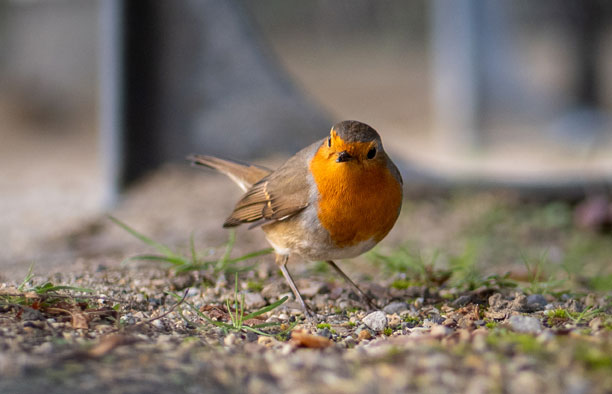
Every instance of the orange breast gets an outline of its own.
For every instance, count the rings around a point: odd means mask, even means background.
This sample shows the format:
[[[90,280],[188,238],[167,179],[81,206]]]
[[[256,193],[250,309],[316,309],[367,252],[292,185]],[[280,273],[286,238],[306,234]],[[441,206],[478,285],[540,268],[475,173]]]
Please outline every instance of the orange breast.
[[[319,192],[318,217],[324,228],[328,230],[332,239],[338,247],[351,246],[373,238],[377,242],[383,239],[393,226],[398,216],[402,199],[402,190],[401,186],[388,170],[384,161],[368,162],[355,161],[343,163],[336,163],[325,151],[323,146],[315,155],[310,163],[310,169]]]

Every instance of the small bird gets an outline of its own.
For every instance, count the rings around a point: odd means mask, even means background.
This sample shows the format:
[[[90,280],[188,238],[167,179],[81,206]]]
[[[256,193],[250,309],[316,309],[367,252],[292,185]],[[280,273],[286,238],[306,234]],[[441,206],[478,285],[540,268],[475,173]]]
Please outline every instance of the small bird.
[[[394,225],[401,209],[403,181],[397,168],[385,152],[379,134],[371,127],[361,122],[348,120],[337,123],[331,128],[329,136],[310,145],[297,153],[275,171],[260,166],[195,154],[187,158],[194,164],[213,168],[227,175],[245,192],[222,227],[234,227],[248,222],[251,228],[261,227],[268,241],[275,250],[275,261],[308,319],[313,317],[286,267],[290,255],[295,254],[312,261],[325,261],[357,291],[370,307],[377,308],[373,301],[332,260],[355,257],[369,250],[385,237]]]

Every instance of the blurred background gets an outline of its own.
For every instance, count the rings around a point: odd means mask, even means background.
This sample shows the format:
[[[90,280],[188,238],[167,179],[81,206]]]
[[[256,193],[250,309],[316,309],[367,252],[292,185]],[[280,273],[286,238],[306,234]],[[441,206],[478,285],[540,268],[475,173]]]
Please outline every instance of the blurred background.
[[[125,191],[168,163],[183,163],[185,155],[195,152],[276,164],[310,142],[323,137],[334,122],[346,119],[362,120],[379,131],[391,156],[399,163],[408,185],[434,191],[456,188],[505,188],[550,199],[580,199],[594,193],[600,198],[594,208],[602,221],[612,218],[608,197],[612,168],[612,3],[593,0],[492,1],[462,0],[359,0],[335,1],[239,0],[163,1],[5,0],[0,1],[0,230],[0,262],[22,265],[37,255],[34,250],[44,241],[91,228],[91,221],[121,203]],[[209,206],[215,198],[225,201],[221,218],[231,205],[217,188],[194,197]],[[215,184],[204,175],[187,181]],[[140,216],[154,215],[157,208],[139,210]],[[181,209],[167,200],[169,210]]]

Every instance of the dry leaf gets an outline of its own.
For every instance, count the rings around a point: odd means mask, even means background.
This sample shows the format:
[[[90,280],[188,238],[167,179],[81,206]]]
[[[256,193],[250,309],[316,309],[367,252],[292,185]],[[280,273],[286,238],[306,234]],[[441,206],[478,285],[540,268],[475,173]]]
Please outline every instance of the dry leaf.
[[[116,347],[132,343],[134,342],[134,339],[123,335],[109,335],[102,338],[98,344],[89,350],[86,354],[88,357],[97,358],[103,356],[107,354]]]
[[[321,336],[309,334],[306,330],[293,330],[291,333],[291,342],[297,346],[301,347],[314,348],[325,348],[330,346],[334,343],[327,338]]]
[[[87,317],[81,312],[77,311],[73,311],[71,312],[72,322],[72,327],[75,329],[88,329],[89,327]]]

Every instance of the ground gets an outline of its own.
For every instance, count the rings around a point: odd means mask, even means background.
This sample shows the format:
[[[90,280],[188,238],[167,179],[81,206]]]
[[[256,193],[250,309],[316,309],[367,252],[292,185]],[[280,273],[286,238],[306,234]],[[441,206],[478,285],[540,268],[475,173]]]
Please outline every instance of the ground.
[[[226,179],[209,172],[169,165],[131,189],[111,215],[119,221],[103,216],[40,245],[40,257],[28,275],[29,262],[15,260],[14,269],[5,272],[0,291],[0,392],[15,393],[52,392],[206,392],[299,393],[322,392],[487,392],[532,393],[552,392],[588,393],[612,391],[612,291],[611,242],[605,228],[579,228],[576,223],[577,208],[568,202],[533,202],[508,193],[455,191],[445,196],[407,196],[398,224],[378,248],[355,260],[338,262],[348,274],[375,299],[382,311],[368,310],[344,282],[322,264],[293,260],[289,265],[310,306],[317,312],[318,322],[307,322],[274,264],[261,233],[254,230],[225,231],[219,227],[240,192]],[[263,254],[247,259],[240,258],[258,250]],[[213,193],[227,199],[210,198]]]

